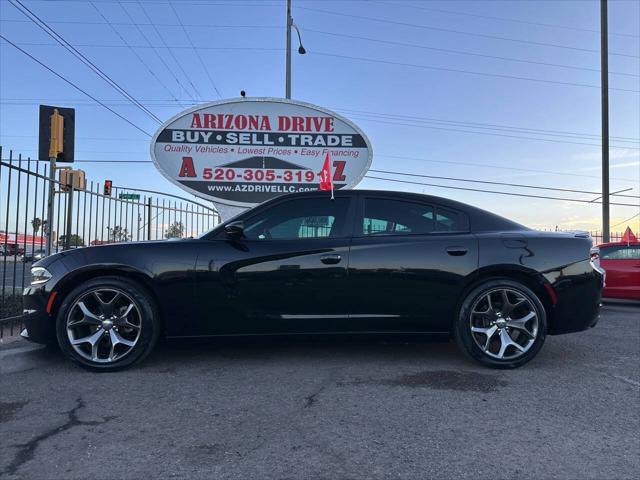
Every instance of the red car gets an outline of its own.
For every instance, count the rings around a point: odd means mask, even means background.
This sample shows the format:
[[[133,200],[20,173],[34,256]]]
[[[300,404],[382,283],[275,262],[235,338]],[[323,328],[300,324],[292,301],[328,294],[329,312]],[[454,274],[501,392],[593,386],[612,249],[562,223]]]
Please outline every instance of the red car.
[[[636,241],[634,242],[623,242],[607,243],[599,245],[600,267],[605,270],[606,274],[605,285],[603,292],[603,297],[625,299],[640,300],[640,242]]]

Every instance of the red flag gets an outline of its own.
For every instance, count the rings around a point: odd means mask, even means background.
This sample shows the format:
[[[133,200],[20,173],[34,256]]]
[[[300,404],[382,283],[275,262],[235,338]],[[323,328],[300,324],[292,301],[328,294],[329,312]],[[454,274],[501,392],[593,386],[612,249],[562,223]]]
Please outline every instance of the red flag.
[[[629,244],[631,242],[637,242],[638,240],[637,238],[632,231],[628,225],[627,227],[622,238],[622,242],[625,242]]]
[[[323,190],[325,191],[330,190],[332,199],[334,198],[333,187],[332,175],[331,170],[331,163],[330,154],[331,153],[327,152],[322,170],[319,173],[321,179],[319,185],[319,190]]]

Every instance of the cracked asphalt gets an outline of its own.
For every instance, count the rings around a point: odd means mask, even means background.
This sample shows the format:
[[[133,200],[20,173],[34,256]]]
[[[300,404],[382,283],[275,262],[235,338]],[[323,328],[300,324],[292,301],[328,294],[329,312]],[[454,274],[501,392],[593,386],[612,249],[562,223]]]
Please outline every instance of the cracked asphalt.
[[[266,339],[163,344],[140,366],[118,373],[90,373],[70,364],[56,350],[37,347],[20,340],[0,345],[0,477],[4,479],[277,478],[408,478],[576,478],[611,479],[636,478],[640,467],[640,306],[605,305],[599,326],[586,332],[550,338],[536,360],[516,371],[494,371],[472,364],[450,343],[370,339]]]

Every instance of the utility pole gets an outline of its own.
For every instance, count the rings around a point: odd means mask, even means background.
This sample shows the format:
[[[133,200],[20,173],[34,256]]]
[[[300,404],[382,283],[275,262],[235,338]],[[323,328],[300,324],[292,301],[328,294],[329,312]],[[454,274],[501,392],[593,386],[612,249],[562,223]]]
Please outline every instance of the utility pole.
[[[609,122],[608,87],[608,31],[607,8],[607,0],[600,0],[601,40],[601,104],[602,152],[602,219],[603,243],[610,242],[610,214],[609,159]]]
[[[291,99],[291,31],[293,20],[291,13],[291,0],[287,0],[287,8],[286,31],[286,62],[285,99]]]

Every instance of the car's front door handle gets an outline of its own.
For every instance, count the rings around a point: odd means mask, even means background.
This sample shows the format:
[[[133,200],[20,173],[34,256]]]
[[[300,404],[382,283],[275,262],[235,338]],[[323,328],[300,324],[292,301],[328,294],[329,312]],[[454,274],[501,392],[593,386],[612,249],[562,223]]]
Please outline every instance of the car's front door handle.
[[[339,263],[341,260],[341,256],[337,254],[332,254],[328,255],[325,255],[320,258],[321,262],[325,264],[331,265]]]
[[[452,256],[461,256],[465,255],[468,251],[467,248],[456,246],[452,246],[447,248],[446,249],[447,253]]]

